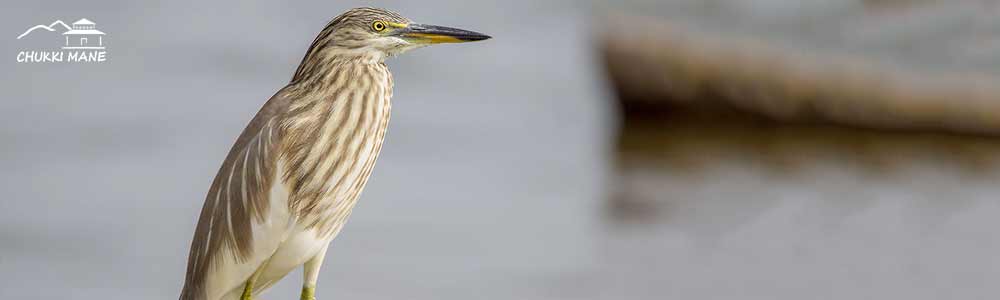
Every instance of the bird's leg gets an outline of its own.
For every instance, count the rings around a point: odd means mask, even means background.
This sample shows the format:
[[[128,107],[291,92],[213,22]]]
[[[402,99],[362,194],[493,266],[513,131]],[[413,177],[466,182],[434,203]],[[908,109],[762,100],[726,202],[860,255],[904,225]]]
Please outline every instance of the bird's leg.
[[[312,258],[304,264],[303,269],[304,282],[300,299],[303,300],[315,300],[315,289],[318,278],[320,268],[323,262],[328,246],[327,244]]]
[[[270,260],[270,259],[265,260],[263,264],[256,270],[246,282],[245,285],[244,290],[240,299],[243,300],[252,300],[253,293],[254,289],[254,285],[262,272],[266,267]]]
[[[245,284],[244,290],[240,299],[243,300],[252,300],[252,296],[254,287],[253,286],[256,278],[255,277],[257,276],[252,276]]]

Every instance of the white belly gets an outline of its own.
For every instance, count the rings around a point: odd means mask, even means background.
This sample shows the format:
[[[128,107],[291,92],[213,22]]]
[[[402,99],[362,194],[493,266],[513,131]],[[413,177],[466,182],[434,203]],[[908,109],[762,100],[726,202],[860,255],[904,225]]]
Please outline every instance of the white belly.
[[[318,237],[316,229],[306,229],[299,223],[292,231],[284,242],[280,245],[263,270],[256,286],[261,291],[265,290],[276,283],[293,270],[302,265],[310,259],[317,255],[320,250],[330,243],[333,237]]]
[[[209,299],[238,300],[243,292],[246,280],[260,268],[264,268],[254,287],[254,294],[256,295],[266,290],[296,268],[300,266],[313,257],[331,241],[336,234],[320,237],[315,228],[307,228],[296,219],[288,210],[288,194],[282,183],[277,183],[272,187],[270,197],[271,207],[264,223],[254,223],[253,228],[254,237],[253,244],[253,255],[247,261],[237,262],[230,260],[223,260],[222,264],[212,270],[208,279]],[[280,163],[275,173],[281,174],[283,167]]]
[[[247,277],[259,268],[263,269],[254,287],[254,295],[260,294],[275,284],[289,273],[315,256],[329,244],[333,237],[324,238],[317,236],[315,229],[305,229],[303,225],[297,224],[284,235],[285,239],[279,243],[273,253],[266,262],[260,261],[255,269],[251,263],[240,264],[239,271],[240,275],[232,276],[234,278]],[[235,280],[228,291],[221,299],[228,300],[235,300],[240,298],[244,288],[245,278],[243,281]]]

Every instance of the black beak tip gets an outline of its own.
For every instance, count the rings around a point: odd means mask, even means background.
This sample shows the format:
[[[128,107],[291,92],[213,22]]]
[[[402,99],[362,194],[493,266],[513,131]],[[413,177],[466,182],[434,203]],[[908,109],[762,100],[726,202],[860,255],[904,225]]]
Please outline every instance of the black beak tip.
[[[480,41],[487,40],[492,38],[491,36],[479,33],[475,33],[468,36],[462,38],[463,40],[470,41]]]

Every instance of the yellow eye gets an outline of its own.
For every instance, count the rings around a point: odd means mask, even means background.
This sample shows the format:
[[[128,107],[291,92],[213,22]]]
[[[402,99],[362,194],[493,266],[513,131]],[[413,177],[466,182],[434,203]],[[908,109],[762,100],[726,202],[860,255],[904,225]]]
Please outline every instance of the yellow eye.
[[[380,21],[375,21],[372,25],[372,29],[378,32],[384,31],[386,29],[386,25],[384,22]]]

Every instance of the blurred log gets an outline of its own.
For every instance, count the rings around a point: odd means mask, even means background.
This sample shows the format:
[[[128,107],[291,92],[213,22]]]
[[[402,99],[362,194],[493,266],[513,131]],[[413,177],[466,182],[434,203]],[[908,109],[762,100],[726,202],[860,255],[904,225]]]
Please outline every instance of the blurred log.
[[[864,198],[876,193],[899,199],[932,197],[954,202],[970,196],[967,184],[1000,179],[1000,102],[1000,76],[977,69],[937,62],[924,65],[901,59],[891,62],[863,51],[820,51],[788,41],[704,29],[689,22],[675,22],[662,18],[619,16],[609,18],[597,41],[609,78],[618,97],[623,123],[618,141],[618,179],[611,209],[624,219],[635,220],[655,216],[691,201],[733,198],[724,205],[748,205],[791,196],[775,187],[796,186],[795,198]],[[932,173],[933,183],[911,187],[910,182],[917,182]]]
[[[739,112],[783,122],[825,123],[881,129],[924,130],[993,135],[1000,134],[1000,81],[991,75],[968,72],[916,72],[859,57],[799,52],[763,41],[739,37],[697,35],[668,22],[649,18],[613,18],[600,40],[606,68],[626,112],[630,114],[677,108]]]

